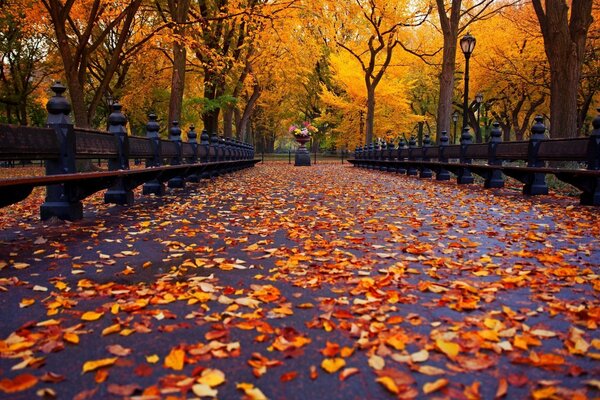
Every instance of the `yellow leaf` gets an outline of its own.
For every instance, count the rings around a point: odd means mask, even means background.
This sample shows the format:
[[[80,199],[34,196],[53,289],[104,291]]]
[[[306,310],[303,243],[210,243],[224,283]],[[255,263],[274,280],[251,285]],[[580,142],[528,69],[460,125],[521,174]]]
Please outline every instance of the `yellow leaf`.
[[[376,381],[383,385],[386,389],[395,394],[399,394],[399,389],[397,385],[395,383],[392,378],[385,376],[376,379]]]
[[[489,341],[499,342],[500,340],[496,331],[487,329],[489,330],[482,330],[477,332],[478,335],[482,338]]]
[[[113,357],[115,358],[108,358],[85,362],[82,369],[82,373],[93,371],[99,368],[112,365],[117,361],[118,357]]]
[[[39,327],[43,327],[59,325],[60,323],[60,321],[54,319],[50,319],[37,323],[36,326]]]
[[[35,303],[35,299],[25,298],[23,298],[19,304],[20,308],[24,308],[29,306]]]
[[[441,339],[437,339],[436,341],[436,345],[440,351],[441,351],[445,354],[451,359],[457,356],[460,350],[460,346],[457,344],[453,342],[448,342]]]
[[[440,389],[444,387],[449,383],[448,379],[444,378],[440,378],[434,382],[429,382],[424,384],[423,389],[424,394],[429,394]]]
[[[221,370],[208,368],[208,369],[203,370],[201,376],[197,380],[198,383],[206,385],[213,388],[225,382],[225,374]]]
[[[149,363],[154,364],[158,362],[160,358],[159,357],[158,355],[154,354],[155,355],[146,356],[146,361]]]
[[[176,370],[182,370],[184,366],[185,353],[184,350],[174,348],[166,357],[164,363],[164,367]]]
[[[63,335],[64,340],[70,343],[74,344],[78,344],[80,340],[79,341],[79,337],[77,334],[70,332],[68,332]]]
[[[249,397],[249,399],[254,400],[268,400],[266,396],[264,395],[260,389],[249,383],[240,383],[236,385],[236,388],[241,390],[244,391],[245,395]]]
[[[329,373],[334,373],[346,365],[345,359],[341,358],[327,358],[322,361],[321,366],[323,369]]]
[[[91,311],[87,312],[86,312],[82,315],[81,319],[85,321],[93,321],[97,320],[103,316],[105,314],[103,313],[99,313]]]
[[[217,397],[218,392],[216,389],[212,389],[209,385],[203,384],[196,384],[192,386],[192,390],[195,395],[199,397]]]
[[[119,332],[121,328],[120,324],[116,323],[118,324],[114,324],[102,330],[102,336],[105,336],[114,333]]]

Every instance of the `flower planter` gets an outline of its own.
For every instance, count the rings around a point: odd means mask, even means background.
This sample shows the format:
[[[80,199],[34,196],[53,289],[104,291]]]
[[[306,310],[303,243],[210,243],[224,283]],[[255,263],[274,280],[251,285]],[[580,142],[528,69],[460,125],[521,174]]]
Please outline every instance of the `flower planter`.
[[[295,154],[295,161],[294,166],[310,166],[311,164],[310,154],[305,145],[306,143],[310,141],[310,136],[306,135],[294,135],[295,139],[300,145]]]

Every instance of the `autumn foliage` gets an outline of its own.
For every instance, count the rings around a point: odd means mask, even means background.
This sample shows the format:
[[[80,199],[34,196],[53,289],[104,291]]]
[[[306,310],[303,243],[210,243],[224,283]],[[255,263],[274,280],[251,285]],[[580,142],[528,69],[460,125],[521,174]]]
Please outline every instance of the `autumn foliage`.
[[[576,136],[588,133],[594,106],[598,101],[598,8],[589,0],[578,0],[560,7],[563,2],[544,2],[439,0],[432,4],[424,2],[354,1],[343,3],[325,0],[280,0],[265,2],[252,0],[76,1],[50,0],[39,1],[9,0],[0,4],[0,16],[4,27],[0,33],[0,49],[4,65],[0,87],[1,120],[7,122],[44,124],[42,108],[52,79],[66,80],[72,102],[75,122],[82,126],[105,127],[109,102],[118,98],[125,106],[132,134],[143,134],[148,112],[157,112],[165,135],[171,119],[250,141],[269,150],[289,146],[285,128],[295,121],[310,120],[319,125],[319,142],[325,149],[350,148],[375,138],[395,139],[427,133],[434,139],[441,130],[451,131],[453,109],[462,117],[462,83],[464,60],[456,42],[468,30],[478,39],[471,65],[471,93],[467,120],[478,142],[486,139],[493,119],[501,123],[505,140],[527,138],[533,115],[549,115],[551,136]],[[557,26],[563,40],[548,40],[547,26]],[[557,107],[558,95],[569,90],[568,107]],[[483,105],[474,102],[476,92],[483,94]]]

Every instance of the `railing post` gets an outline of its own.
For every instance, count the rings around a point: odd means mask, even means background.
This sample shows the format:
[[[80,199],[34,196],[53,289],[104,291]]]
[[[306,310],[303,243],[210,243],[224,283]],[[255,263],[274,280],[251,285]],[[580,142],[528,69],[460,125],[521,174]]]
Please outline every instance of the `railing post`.
[[[201,133],[200,140],[200,150],[199,148],[200,156],[200,163],[206,163],[210,162],[210,137],[207,130],[203,129]],[[204,169],[201,175],[201,179],[206,179],[210,178],[210,173]]]
[[[212,162],[217,162],[218,160],[218,151],[219,141],[216,131],[215,133],[214,131],[210,133],[210,140],[209,138],[210,145],[209,152],[210,156],[209,160]]]
[[[387,144],[386,140],[383,140],[380,147],[380,159],[382,162],[379,167],[380,172],[381,171],[386,172],[388,171],[387,165],[382,161],[386,161],[388,158]]]
[[[398,160],[401,161],[406,161],[406,156],[405,158],[403,154],[408,148],[407,141],[403,138],[401,138],[398,147]],[[397,169],[397,173],[402,174],[407,174],[407,169],[404,164],[399,164],[399,168]]]
[[[439,154],[438,161],[441,163],[447,163],[449,158],[445,155],[445,151],[449,143],[449,138],[446,130],[441,132],[439,148]],[[444,166],[440,166],[436,174],[436,180],[441,181],[445,181],[450,180],[450,173]]]
[[[197,134],[195,130],[195,126],[190,124],[189,130],[187,134],[188,142],[192,149],[193,155],[185,161],[187,163],[192,164],[196,164],[198,161],[198,150],[199,148],[197,140]],[[187,181],[195,183],[199,182],[198,174],[194,173],[187,177]]]
[[[172,121],[172,126],[169,130],[169,140],[174,143],[176,151],[175,156],[170,160],[170,165],[182,165],[182,150],[181,129],[178,121]],[[168,188],[185,188],[185,181],[182,175],[179,175],[172,178],[168,181]]]
[[[408,167],[407,171],[407,175],[410,176],[415,176],[419,173],[416,167],[412,162],[416,161],[415,152],[416,154],[417,144],[415,136],[411,136],[409,140],[409,162],[411,162]]]
[[[108,131],[114,135],[115,143],[117,151],[117,158],[109,160],[108,165],[110,171],[121,170],[129,170],[129,142],[127,132],[125,128],[127,123],[127,119],[121,111],[123,105],[115,103],[111,105],[112,111],[108,118],[108,122],[109,126]],[[105,203],[125,205],[130,205],[134,203],[134,195],[132,190],[126,186],[126,181],[122,178],[118,178],[117,182],[105,192],[104,199]]]
[[[394,154],[395,146],[392,138],[388,143],[387,150],[388,148],[388,154],[387,159],[391,162],[387,168],[388,172],[392,172],[393,173],[397,172],[397,170],[396,166],[393,162],[395,159]]]
[[[56,160],[46,160],[46,175],[51,175],[76,173],[76,139],[73,125],[69,117],[71,106],[63,94],[67,90],[60,82],[56,82],[51,88],[55,95],[48,102],[46,106],[48,113],[47,126],[54,129],[57,138],[60,154]],[[83,218],[83,208],[75,187],[69,184],[58,184],[47,186],[45,202],[40,206],[40,219],[45,220],[54,217],[64,220],[75,220]]]
[[[210,132],[210,147],[209,145],[210,161],[213,162],[219,162],[219,139],[216,132]],[[213,178],[217,177],[219,174],[218,168],[212,167],[210,171],[210,177]]]
[[[535,117],[535,122],[531,129],[531,133],[528,150],[528,167],[542,167],[545,165],[544,161],[538,159],[539,148],[543,140],[546,140],[545,135],[546,128],[543,123],[543,117],[539,116]],[[523,194],[530,195],[548,194],[548,187],[545,180],[545,174],[541,173],[531,173],[527,175],[525,184],[523,188]]]
[[[468,148],[472,143],[472,136],[469,127],[464,127],[461,137],[460,144],[460,164],[472,164],[472,159],[468,157],[467,152],[468,152]],[[470,184],[474,182],[474,178],[469,167],[460,167],[458,172],[457,181],[458,184]]]
[[[430,137],[428,133],[427,132],[424,136],[423,142],[422,153],[422,161],[426,161],[426,162],[430,161],[430,158],[426,156],[427,150],[430,146],[431,148],[431,141]],[[420,176],[418,177],[423,178],[430,178],[434,175],[433,174],[432,170],[428,167],[424,165],[423,165],[421,169]]]
[[[146,126],[146,137],[150,140],[152,151],[152,157],[146,160],[146,168],[157,167],[162,166],[162,161],[161,142],[158,134],[160,127],[157,121],[157,117],[153,112],[148,115],[149,120]],[[164,184],[157,179],[152,180],[144,183],[142,192],[144,195],[153,194],[160,196],[164,194]]]
[[[499,122],[493,122],[493,127],[490,133],[490,137],[488,145],[488,165],[496,165],[500,166],[503,164],[503,160],[497,158],[497,145],[502,142],[502,133]],[[486,188],[500,188],[504,187],[504,181],[502,171],[499,169],[491,169],[485,181],[484,186]]]
[[[590,135],[588,145],[588,165],[587,169],[596,171],[600,170],[600,107],[597,110],[599,114],[593,119],[592,123],[593,129]],[[600,177],[590,177],[590,190],[582,193],[580,197],[580,203],[583,205],[589,205],[600,206]]]

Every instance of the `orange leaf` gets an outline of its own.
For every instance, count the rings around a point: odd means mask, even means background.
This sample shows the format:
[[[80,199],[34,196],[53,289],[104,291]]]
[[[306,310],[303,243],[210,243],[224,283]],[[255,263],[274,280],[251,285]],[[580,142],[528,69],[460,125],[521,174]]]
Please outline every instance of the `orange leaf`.
[[[78,344],[80,340],[79,341],[79,337],[77,334],[70,332],[68,332],[63,335],[64,340],[70,343],[74,344]]]
[[[0,390],[5,393],[14,393],[26,390],[36,385],[38,381],[38,378],[30,374],[24,374],[16,376],[13,380],[6,378],[0,380]]]
[[[323,369],[329,373],[334,373],[346,365],[345,359],[341,358],[327,358],[322,361],[321,366]]]
[[[336,343],[332,343],[328,341],[326,343],[326,347],[320,351],[324,356],[329,357],[334,357],[340,350],[340,345]]]
[[[103,316],[105,314],[103,313],[99,313],[91,311],[84,313],[81,318],[82,320],[87,321],[93,321],[97,320]]]
[[[393,379],[387,376],[384,376],[377,378],[376,381],[383,385],[386,389],[395,394],[399,394],[399,389],[397,385],[395,383]]]
[[[507,379],[503,378],[502,377],[499,381],[497,390],[495,396],[496,399],[503,397],[507,394],[508,388],[508,384]]]
[[[287,382],[292,380],[296,378],[298,374],[296,371],[290,371],[292,372],[284,373],[285,374],[281,375],[280,380],[282,382]]]
[[[170,353],[166,357],[164,363],[164,367],[176,370],[182,370],[184,366],[185,352],[181,349],[172,349]]]

